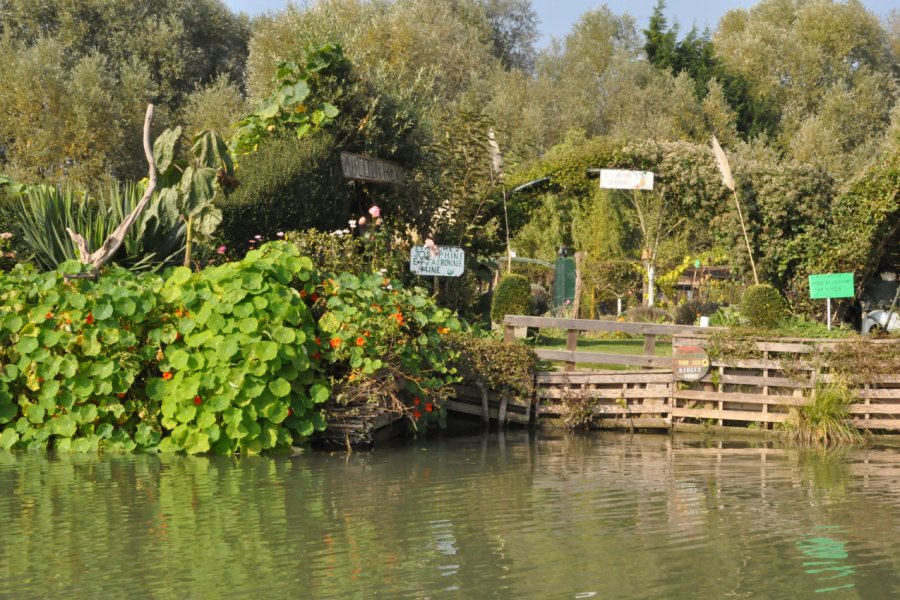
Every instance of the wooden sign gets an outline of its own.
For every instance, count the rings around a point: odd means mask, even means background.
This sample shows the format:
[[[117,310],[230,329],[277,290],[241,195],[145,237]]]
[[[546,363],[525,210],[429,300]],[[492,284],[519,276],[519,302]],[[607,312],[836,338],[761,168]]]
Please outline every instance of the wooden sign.
[[[396,183],[402,179],[404,172],[402,168],[395,163],[385,160],[347,152],[341,152],[341,166],[345,178],[354,180],[377,183]]]
[[[810,299],[845,298],[855,297],[854,274],[852,273],[837,273],[829,274],[809,275]]]
[[[710,365],[710,361],[706,352],[702,347],[696,346],[684,346],[676,349],[673,359],[673,373],[676,379],[682,381],[698,381],[704,377],[709,371]]]
[[[600,187],[603,189],[621,189],[644,190],[652,190],[654,185],[654,173],[628,170],[601,169],[600,174]]]
[[[434,254],[431,249],[424,246],[413,246],[410,252],[410,269],[414,274],[426,276],[433,276],[456,277],[464,273],[465,261],[464,249],[458,247],[440,246]]]

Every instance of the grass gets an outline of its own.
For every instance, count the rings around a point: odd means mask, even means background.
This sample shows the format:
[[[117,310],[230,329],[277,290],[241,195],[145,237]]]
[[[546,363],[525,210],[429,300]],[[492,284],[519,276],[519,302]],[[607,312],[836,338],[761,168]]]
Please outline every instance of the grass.
[[[818,387],[815,396],[810,403],[792,411],[792,419],[782,426],[791,440],[801,446],[823,448],[860,444],[864,441],[863,434],[853,425],[849,412],[849,407],[853,399],[851,391],[846,383],[837,381],[825,386]]]
[[[596,337],[590,337],[582,335],[578,337],[577,351],[604,353],[608,354],[643,355],[644,351],[644,344],[643,339],[608,339]],[[560,350],[566,350],[566,341],[564,336],[553,336],[541,335],[536,342],[535,349]],[[594,369],[627,370],[637,368],[624,365],[589,363],[576,363],[576,369]],[[663,342],[657,341],[654,350],[655,356],[664,357],[671,356],[672,348],[670,341]],[[553,365],[562,365],[562,362],[554,362]]]

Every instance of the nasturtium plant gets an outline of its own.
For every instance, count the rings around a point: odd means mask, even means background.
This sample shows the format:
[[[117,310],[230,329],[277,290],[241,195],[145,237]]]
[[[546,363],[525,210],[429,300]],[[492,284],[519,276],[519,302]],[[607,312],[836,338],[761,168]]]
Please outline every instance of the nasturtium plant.
[[[461,323],[449,310],[438,307],[422,288],[404,289],[398,282],[376,274],[355,275],[345,273],[315,281],[311,280],[301,287],[300,293],[312,308],[317,319],[318,329],[316,354],[322,357],[321,365],[332,383],[336,401],[344,403],[364,402],[382,404],[386,409],[407,413],[415,429],[433,421],[443,423],[445,417],[444,401],[451,393],[451,384],[460,380],[450,362],[454,353],[442,344],[443,336],[460,329]]]
[[[104,272],[99,282],[63,278],[82,268],[67,262],[56,272],[38,273],[23,265],[0,277],[0,390],[0,448],[54,448],[61,451],[140,450],[234,453],[279,449],[303,442],[326,425],[319,406],[331,395],[328,382],[311,364],[316,322],[296,288],[313,277],[312,262],[287,243],[273,243],[249,254],[244,260],[194,273],[182,266],[161,276],[114,269]]]

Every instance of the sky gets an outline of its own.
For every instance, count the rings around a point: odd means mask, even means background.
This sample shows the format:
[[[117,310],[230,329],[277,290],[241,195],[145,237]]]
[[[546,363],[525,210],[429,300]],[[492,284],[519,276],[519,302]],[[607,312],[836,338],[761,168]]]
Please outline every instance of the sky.
[[[657,0],[609,0],[602,2],[595,0],[532,0],[532,5],[540,18],[540,30],[543,36],[539,46],[546,46],[552,36],[562,38],[585,11],[605,4],[616,14],[628,13],[637,19],[639,28],[645,27]],[[670,23],[677,21],[682,32],[686,32],[695,24],[701,30],[708,26],[711,30],[715,29],[719,19],[729,10],[735,8],[748,8],[756,4],[758,0],[666,0],[666,15]],[[287,6],[288,0],[224,0],[234,10],[253,15],[272,10],[279,10]],[[878,17],[885,17],[894,9],[900,8],[899,0],[863,0],[863,4]]]

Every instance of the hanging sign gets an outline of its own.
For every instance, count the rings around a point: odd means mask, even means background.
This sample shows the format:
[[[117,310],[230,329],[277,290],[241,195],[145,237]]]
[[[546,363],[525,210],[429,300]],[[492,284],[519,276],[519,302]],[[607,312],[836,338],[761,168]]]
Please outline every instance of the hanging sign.
[[[704,377],[709,371],[710,365],[710,360],[706,352],[702,347],[696,346],[683,346],[676,349],[672,359],[673,365],[673,373],[676,379],[682,381],[698,381]]]
[[[426,276],[436,276],[455,277],[459,276],[464,272],[465,262],[464,250],[459,247],[440,246],[433,249],[422,246],[413,246],[410,251],[410,269],[414,274]]]
[[[395,183],[402,179],[404,171],[399,165],[390,161],[347,152],[342,152],[340,156],[342,171],[346,179],[375,183]]]
[[[621,189],[644,190],[652,190],[654,185],[654,172],[648,172],[626,170],[601,169],[600,174],[600,187],[604,189]]]

